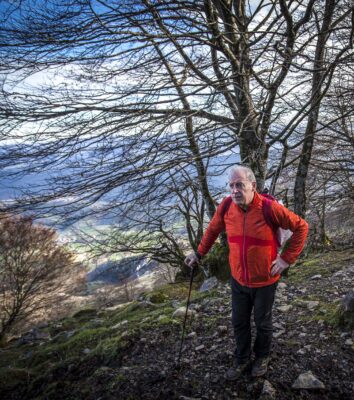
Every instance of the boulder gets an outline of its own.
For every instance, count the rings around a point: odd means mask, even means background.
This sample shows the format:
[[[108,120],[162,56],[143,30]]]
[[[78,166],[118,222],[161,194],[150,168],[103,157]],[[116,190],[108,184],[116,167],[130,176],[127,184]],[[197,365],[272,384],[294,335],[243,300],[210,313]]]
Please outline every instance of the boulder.
[[[186,307],[181,307],[174,311],[174,312],[172,316],[174,318],[184,318],[186,311]],[[189,309],[188,310],[187,315],[191,317],[196,316],[196,311]]]
[[[215,277],[211,277],[204,281],[199,290],[199,292],[203,292],[208,291],[212,289],[217,287],[218,285],[218,279]]]
[[[307,371],[307,372],[300,374],[293,384],[292,387],[294,389],[325,389],[325,385],[316,377],[313,375],[311,371]]]
[[[354,310],[354,289],[353,289],[345,295],[342,300],[342,305],[345,312],[353,312]]]

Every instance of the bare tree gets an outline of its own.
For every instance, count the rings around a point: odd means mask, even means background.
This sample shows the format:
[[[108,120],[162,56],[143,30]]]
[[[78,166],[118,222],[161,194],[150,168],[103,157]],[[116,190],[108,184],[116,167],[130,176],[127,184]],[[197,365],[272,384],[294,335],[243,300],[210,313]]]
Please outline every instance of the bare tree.
[[[30,317],[44,307],[54,303],[55,290],[61,287],[66,273],[73,265],[72,255],[56,242],[56,234],[54,230],[34,224],[30,218],[23,218],[6,216],[0,220],[0,338],[1,342],[14,325]]]
[[[315,48],[315,53],[311,83],[310,105],[302,149],[297,172],[294,190],[295,206],[295,212],[301,216],[305,216],[306,206],[306,180],[310,164],[319,116],[321,108],[321,102],[327,91],[331,87],[333,73],[338,64],[342,64],[346,61],[352,60],[352,56],[348,52],[352,47],[352,40],[345,40],[345,44],[335,51],[326,48],[326,43],[332,36],[337,34],[335,27],[342,24],[343,14],[337,10],[338,2],[334,0],[325,0],[324,9],[314,7],[313,11],[318,21],[322,21],[318,28],[318,36]],[[336,43],[341,42],[344,38],[332,39]]]
[[[20,172],[29,174],[50,170],[51,180],[33,188],[12,207],[41,206],[43,212],[56,210],[66,217],[73,215],[78,218],[100,212],[110,215],[119,228],[140,233],[135,238],[157,232],[167,246],[163,254],[172,253],[181,261],[184,253],[176,239],[175,220],[184,219],[191,247],[195,247],[205,220],[213,215],[218,189],[209,176],[220,174],[236,160],[249,164],[255,171],[259,189],[263,188],[266,177],[274,177],[273,187],[284,168],[297,162],[299,166],[296,194],[297,209],[304,213],[303,192],[306,188],[307,168],[323,100],[340,66],[348,60],[352,38],[350,1],[326,0],[252,2],[208,0],[194,2],[137,0],[119,1],[50,1],[21,2],[18,9],[8,6],[0,32],[1,72],[3,105],[0,111],[4,145],[0,165],[7,174]],[[184,197],[196,188],[201,194],[197,214],[190,209],[194,197]],[[46,76],[46,83],[29,88],[29,77]],[[217,171],[212,167],[216,157],[225,157],[233,154]],[[269,152],[275,150],[276,156],[267,168]],[[162,251],[160,244],[152,252]]]

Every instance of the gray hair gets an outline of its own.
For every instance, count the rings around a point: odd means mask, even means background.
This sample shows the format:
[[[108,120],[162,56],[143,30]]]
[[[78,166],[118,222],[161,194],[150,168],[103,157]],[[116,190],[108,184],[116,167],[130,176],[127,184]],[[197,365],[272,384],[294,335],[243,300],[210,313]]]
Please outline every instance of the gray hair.
[[[250,167],[243,165],[238,165],[236,166],[231,168],[229,172],[229,180],[230,180],[233,174],[241,170],[245,172],[248,180],[251,182],[256,182],[256,179],[254,173]]]

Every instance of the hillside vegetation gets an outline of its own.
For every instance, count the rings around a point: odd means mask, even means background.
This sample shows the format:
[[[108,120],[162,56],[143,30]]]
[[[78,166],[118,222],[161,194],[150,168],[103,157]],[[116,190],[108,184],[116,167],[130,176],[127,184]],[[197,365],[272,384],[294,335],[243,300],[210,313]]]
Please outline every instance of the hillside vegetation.
[[[293,399],[350,399],[354,390],[353,376],[354,364],[354,322],[353,313],[343,313],[340,305],[342,297],[354,287],[353,251],[346,250],[329,252],[307,257],[291,268],[287,278],[282,278],[278,288],[274,312],[274,346],[271,366],[265,378],[254,380],[248,373],[236,383],[225,381],[224,374],[231,362],[234,346],[231,322],[230,290],[228,284],[220,284],[212,290],[201,293],[195,284],[192,291],[191,314],[188,320],[180,368],[175,368],[182,330],[182,318],[172,316],[176,309],[186,304],[188,282],[165,286],[143,295],[133,302],[109,308],[95,309],[84,309],[59,321],[37,327],[10,342],[0,350],[0,398],[5,399],[86,399],[256,399],[260,398]],[[299,375],[310,370],[314,376],[323,383],[325,389],[293,389],[292,385]],[[267,397],[262,391],[270,385],[275,392]]]

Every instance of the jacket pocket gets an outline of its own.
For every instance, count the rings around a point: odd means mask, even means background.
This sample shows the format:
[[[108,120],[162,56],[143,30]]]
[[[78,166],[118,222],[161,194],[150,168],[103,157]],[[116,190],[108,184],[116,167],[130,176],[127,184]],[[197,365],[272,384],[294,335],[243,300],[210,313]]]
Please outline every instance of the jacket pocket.
[[[250,283],[256,283],[267,282],[271,278],[270,273],[270,268],[272,260],[272,246],[249,246],[247,253],[247,263],[249,271]]]

